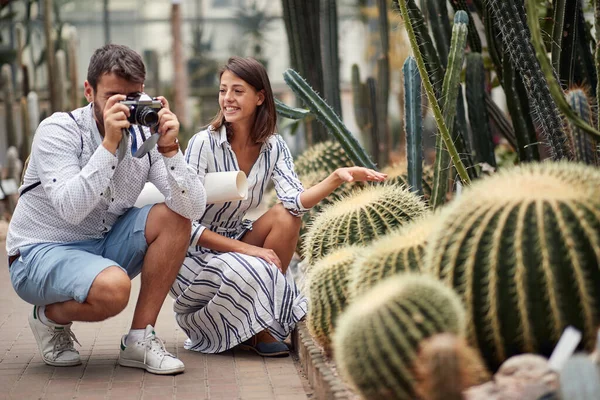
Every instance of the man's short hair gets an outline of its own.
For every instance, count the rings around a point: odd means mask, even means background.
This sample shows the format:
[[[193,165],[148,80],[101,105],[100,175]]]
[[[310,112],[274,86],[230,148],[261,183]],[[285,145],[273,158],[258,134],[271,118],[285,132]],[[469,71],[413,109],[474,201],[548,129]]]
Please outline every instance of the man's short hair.
[[[107,44],[95,51],[90,60],[88,68],[87,79],[94,91],[96,91],[98,82],[102,75],[112,73],[130,82],[143,84],[145,80],[146,70],[141,56],[127,46],[115,44]]]

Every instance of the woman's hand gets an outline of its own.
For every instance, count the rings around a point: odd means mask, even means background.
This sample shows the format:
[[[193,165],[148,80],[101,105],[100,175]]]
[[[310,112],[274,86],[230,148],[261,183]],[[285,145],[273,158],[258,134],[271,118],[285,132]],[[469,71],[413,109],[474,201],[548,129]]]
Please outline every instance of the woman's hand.
[[[368,168],[360,167],[354,166],[356,167],[349,167],[339,168],[333,173],[343,182],[349,182],[370,181],[381,182],[387,178],[387,174],[381,173]]]
[[[262,259],[271,264],[274,264],[283,274],[283,269],[279,258],[273,250],[251,245],[245,246],[243,251],[240,251],[244,254],[257,257]]]

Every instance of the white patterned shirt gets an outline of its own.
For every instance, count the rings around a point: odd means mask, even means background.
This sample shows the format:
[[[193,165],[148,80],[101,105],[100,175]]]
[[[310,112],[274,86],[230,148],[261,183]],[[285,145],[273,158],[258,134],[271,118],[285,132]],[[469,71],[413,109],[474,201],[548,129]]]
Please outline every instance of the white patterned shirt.
[[[208,205],[204,214],[201,219],[193,224],[192,237],[190,243],[195,244],[204,230],[208,228],[213,231],[231,237],[237,236],[243,228],[248,227],[243,220],[246,213],[260,204],[270,181],[272,180],[278,197],[284,206],[292,215],[299,216],[308,211],[301,203],[300,196],[304,189],[294,170],[293,159],[287,145],[281,136],[274,133],[262,146],[258,158],[252,166],[247,178],[248,188],[248,195],[244,200]],[[210,172],[233,171],[240,170],[236,157],[227,138],[225,125],[217,132],[211,127],[196,134],[190,140],[185,155],[186,160],[197,173],[203,184],[205,173]]]
[[[56,113],[41,122],[34,137],[29,164],[25,174],[23,185],[19,189],[20,197],[10,223],[6,243],[7,255],[15,255],[20,247],[38,243],[60,243],[102,238],[122,215],[133,206],[147,181],[151,182],[165,195],[165,203],[170,209],[191,220],[199,220],[205,209],[205,192],[202,184],[194,169],[188,166],[181,152],[170,158],[162,156],[155,148],[147,155],[139,159],[132,156],[131,147],[134,134],[137,147],[150,135],[148,128],[144,128],[142,137],[139,127],[132,127],[127,153],[122,161],[101,145],[102,140],[92,113],[92,104],[72,111],[73,118],[67,113]]]

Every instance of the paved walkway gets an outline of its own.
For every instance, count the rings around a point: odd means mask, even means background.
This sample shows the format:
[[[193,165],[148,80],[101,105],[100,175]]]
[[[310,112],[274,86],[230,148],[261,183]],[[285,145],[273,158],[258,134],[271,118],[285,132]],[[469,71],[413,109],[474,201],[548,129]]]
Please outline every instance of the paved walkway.
[[[137,369],[124,368],[117,365],[120,337],[128,330],[139,288],[139,279],[135,279],[128,308],[118,316],[101,323],[74,323],[73,330],[81,344],[80,352],[82,357],[83,365],[75,367],[53,367],[43,364],[26,318],[33,308],[17,297],[9,281],[4,242],[0,242],[0,399],[145,399],[208,399],[305,400],[312,396],[306,379],[298,372],[298,365],[292,357],[277,359],[266,359],[247,352],[236,350],[216,355],[207,355],[184,350],[182,346],[185,336],[176,326],[171,310],[171,298],[166,298],[156,328],[157,334],[166,341],[168,350],[177,355],[186,365],[185,373],[175,376],[156,376]]]

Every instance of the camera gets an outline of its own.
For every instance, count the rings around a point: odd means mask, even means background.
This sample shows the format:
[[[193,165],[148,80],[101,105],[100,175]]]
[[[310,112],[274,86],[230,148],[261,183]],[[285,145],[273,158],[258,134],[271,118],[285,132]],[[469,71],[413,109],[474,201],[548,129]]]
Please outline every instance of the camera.
[[[130,114],[128,120],[131,124],[151,127],[155,127],[159,122],[158,112],[162,107],[162,103],[157,98],[153,98],[142,92],[139,92],[127,95],[126,99],[120,102],[128,107],[130,111]]]

